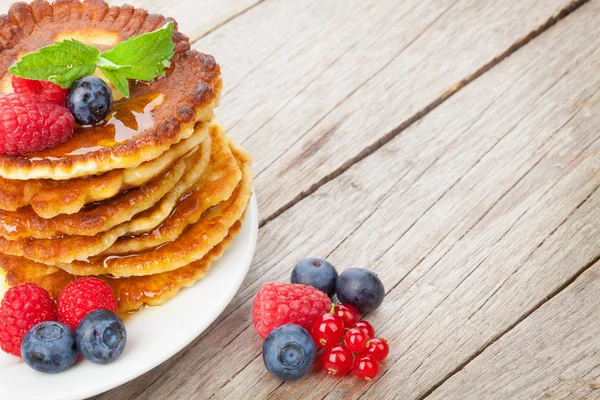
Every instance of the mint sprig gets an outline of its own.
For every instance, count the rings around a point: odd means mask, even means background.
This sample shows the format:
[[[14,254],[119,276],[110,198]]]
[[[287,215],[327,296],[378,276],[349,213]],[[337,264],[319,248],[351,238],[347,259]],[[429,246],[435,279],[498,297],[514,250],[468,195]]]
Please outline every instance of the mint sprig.
[[[27,54],[18,62],[9,69],[12,74],[30,79],[49,81],[59,85],[64,88],[68,87],[73,81],[82,77],[93,74],[96,68],[96,61],[99,56],[99,50],[95,47],[86,45],[76,40],[67,40],[55,43],[54,45],[41,48],[38,52]]]
[[[150,81],[163,74],[174,53],[174,44],[172,40],[174,24],[170,22],[156,31],[140,35],[119,43],[113,48],[100,54],[97,48],[74,39],[67,40],[44,47],[37,51],[26,55],[8,69],[12,74],[29,79],[49,81],[59,85],[63,88],[69,87],[75,80],[93,74],[97,67],[103,74],[125,97],[129,97],[129,88],[128,79]]]

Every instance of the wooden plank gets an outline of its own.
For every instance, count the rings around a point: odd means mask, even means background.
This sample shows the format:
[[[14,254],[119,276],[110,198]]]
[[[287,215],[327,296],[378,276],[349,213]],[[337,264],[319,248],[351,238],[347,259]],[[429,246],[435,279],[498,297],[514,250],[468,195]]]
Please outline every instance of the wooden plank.
[[[569,287],[522,322],[434,392],[428,399],[566,399],[600,399],[600,342],[598,338],[600,334],[600,296],[600,263],[596,263]],[[592,207],[586,207],[598,218],[598,198]]]
[[[581,218],[554,233],[555,240],[546,239],[569,215],[598,185],[598,162],[592,158],[598,152],[598,118],[577,117],[554,138],[554,132],[574,113],[577,106],[599,87],[596,79],[572,99],[565,94],[582,83],[578,79],[592,76],[599,63],[598,51],[590,61],[591,66],[571,71],[550,92],[544,93],[554,83],[540,81],[538,65],[549,66],[555,79],[564,73],[553,67],[572,55],[565,47],[552,63],[545,58],[530,65],[517,64],[486,84],[487,90],[493,91],[503,78],[514,77],[515,85],[527,84],[525,89],[534,96],[519,102],[520,90],[494,102],[487,112],[492,118],[480,120],[466,133],[476,135],[473,142],[466,142],[446,157],[454,163],[441,162],[433,173],[428,172],[407,190],[405,184],[398,188],[353,235],[328,257],[337,263],[352,261],[354,265],[373,265],[385,282],[403,280],[387,297],[384,309],[373,315],[373,324],[399,347],[392,350],[391,360],[397,360],[386,375],[366,392],[366,398],[419,398],[425,388],[444,378],[439,370],[450,370],[498,335],[528,307],[532,307],[599,252],[597,233],[590,236],[572,237],[571,230],[583,224]],[[308,390],[318,398],[329,393],[327,398],[356,398],[367,388],[352,379],[345,380],[330,393],[335,382],[311,379],[292,385],[286,384],[272,394],[272,378],[263,374],[264,379],[249,390],[257,398],[269,393],[274,398],[294,398]],[[457,160],[470,157],[464,150],[476,151],[476,144],[507,124],[509,130],[524,114],[526,119],[491,151],[478,161],[478,167],[465,174]],[[244,381],[259,376],[262,368],[260,359],[256,359],[220,391],[216,397],[234,396],[247,387]],[[535,285],[523,285],[508,291],[500,284],[514,274],[527,283],[532,275],[540,278]],[[471,110],[484,95],[478,90],[467,102],[454,105],[453,110]],[[437,113],[424,121],[432,129],[450,122]],[[533,114],[526,109],[541,92],[550,98],[540,100]],[[529,79],[518,78],[514,72],[528,68]],[[388,243],[377,243],[382,237],[394,246],[382,256],[379,248],[388,249]],[[582,212],[587,224],[597,220],[597,216]],[[445,193],[434,205],[428,200],[432,191],[434,196]],[[546,120],[548,112],[554,115],[564,114],[557,120]],[[525,142],[529,146],[515,154],[516,146]],[[444,183],[457,170],[461,178]],[[545,240],[553,246],[535,251]],[[556,108],[556,99],[564,99],[567,105]],[[448,134],[457,127],[451,125],[439,134]],[[562,37],[557,35],[546,40],[545,45]],[[579,37],[577,31],[571,31],[565,37]],[[528,57],[540,54],[534,47]],[[400,151],[395,156],[401,158],[408,154]],[[523,109],[512,114],[510,108]],[[533,252],[532,260],[523,263]],[[563,144],[577,142],[576,147]],[[488,296],[498,291],[497,298]],[[591,199],[592,208],[598,205]],[[556,252],[555,259],[547,259]],[[591,143],[595,144],[580,154]],[[532,88],[538,85],[540,93]],[[418,130],[423,134],[425,125]]]
[[[222,66],[226,91],[218,112],[218,119],[224,123],[232,135],[250,149],[255,157],[256,187],[263,220],[268,219],[328,178],[368,149],[393,135],[395,130],[443,97],[459,88],[463,81],[573,2],[563,0],[520,2],[509,0],[483,2],[475,0],[381,1],[337,0],[325,2],[314,0],[302,2],[266,2],[239,17],[225,29],[219,30],[197,42],[194,47],[215,55]]]
[[[157,14],[162,14],[166,16],[175,18],[178,22],[180,30],[190,37],[191,42],[220,27],[261,2],[262,0],[229,0],[225,1],[215,0],[204,0],[200,1],[190,0],[183,1],[167,0],[129,0],[125,2],[120,0],[105,0],[112,5],[121,5],[125,3],[138,7],[147,9],[150,13]],[[0,14],[4,14],[15,1],[11,0],[0,0]]]
[[[599,252],[598,241],[576,241],[562,230],[600,184],[596,158],[589,156],[598,152],[598,113],[585,111],[592,105],[587,102],[600,86],[597,72],[600,56],[592,38],[599,36],[600,2],[591,2],[464,89],[373,154],[287,211],[261,229],[257,256],[240,292],[215,324],[179,355],[137,380],[98,398],[104,399],[158,397],[195,398],[212,396],[219,398],[305,397],[307,393],[314,397],[355,398],[366,392],[366,397],[383,398],[392,394],[404,398],[418,398],[503,332],[512,323],[554,291]],[[284,384],[267,374],[260,359],[260,342],[250,326],[251,298],[264,281],[287,280],[294,261],[309,255],[329,257],[340,270],[350,266],[364,266],[376,271],[386,284],[389,293],[383,307],[368,318],[392,344],[392,353],[380,381],[369,387],[350,378],[339,381],[310,377],[295,384]],[[512,277],[538,276],[540,282],[525,293],[501,290],[502,283]],[[554,238],[566,249],[561,260],[542,265],[527,260],[548,257],[557,249],[543,246]]]

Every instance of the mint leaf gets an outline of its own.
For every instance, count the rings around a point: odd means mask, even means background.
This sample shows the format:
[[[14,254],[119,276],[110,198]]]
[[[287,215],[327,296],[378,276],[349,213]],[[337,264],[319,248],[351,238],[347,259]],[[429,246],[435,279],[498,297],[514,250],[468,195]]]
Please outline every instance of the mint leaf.
[[[124,96],[129,97],[128,79],[150,81],[164,73],[165,69],[173,55],[175,46],[172,39],[174,29],[174,25],[171,21],[163,27],[153,32],[140,35],[119,43],[112,49],[100,54],[96,47],[87,45],[74,39],[58,42],[53,45],[42,48],[38,51],[26,55],[8,70],[15,75],[29,79],[50,81],[66,88],[74,81],[85,76],[92,75],[97,66],[105,76]]]
[[[124,72],[123,71],[127,70],[126,68],[118,69],[112,69],[105,67],[99,67],[104,76],[115,86],[124,97],[129,97],[129,84]]]
[[[113,71],[120,70],[123,72],[126,70],[131,70],[133,66],[127,65],[118,65],[106,59],[99,55],[96,61],[96,65],[100,68],[105,68]]]
[[[99,52],[96,47],[90,46],[76,40],[66,40],[42,48],[37,52],[26,55],[9,69],[12,74],[29,79],[50,81],[59,85],[63,88],[67,88],[75,80],[94,73]]]
[[[163,27],[155,31],[131,38],[126,41],[118,43],[115,47],[101,54],[101,57],[117,65],[126,66],[131,66],[131,70],[123,72],[127,78],[148,81],[152,80],[161,75],[164,71],[174,53],[174,44],[172,39],[174,27],[174,23],[170,22]]]

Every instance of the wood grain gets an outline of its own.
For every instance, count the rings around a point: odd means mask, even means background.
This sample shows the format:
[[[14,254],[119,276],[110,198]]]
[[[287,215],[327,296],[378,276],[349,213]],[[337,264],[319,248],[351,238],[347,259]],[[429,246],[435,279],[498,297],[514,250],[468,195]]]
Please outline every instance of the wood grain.
[[[595,399],[600,398],[600,340],[600,299],[598,295],[600,288],[600,263],[596,263],[579,277],[574,283],[491,346],[480,356],[444,384],[428,398],[433,399]],[[596,199],[588,211],[595,212],[598,208],[598,199]]]
[[[600,52],[592,39],[599,35],[599,3],[590,2],[463,89],[383,147],[301,201],[261,229],[257,256],[240,292],[217,322],[189,347],[157,369],[99,399],[168,398],[264,398],[358,398],[421,398],[537,307],[558,290],[600,253],[596,237],[572,235],[572,229],[591,224],[580,211],[598,195],[598,114],[592,101],[600,86],[598,70]],[[306,255],[329,257],[340,270],[350,266],[365,266],[379,273],[389,291],[383,307],[368,318],[392,344],[392,353],[377,384],[366,385],[350,378],[339,381],[310,377],[294,384],[282,383],[265,372],[260,356],[260,342],[250,326],[250,299],[264,281],[289,279],[290,266]],[[513,280],[526,282],[534,276],[536,285],[521,287],[504,284]]]
[[[300,2],[265,2],[231,22],[226,29],[216,31],[197,42],[194,47],[215,55],[223,67],[226,92],[218,112],[218,119],[223,121],[231,134],[249,148],[255,156],[256,187],[263,220],[268,220],[280,210],[314,190],[314,185],[330,178],[349,162],[353,164],[363,151],[396,134],[396,130],[441,98],[461,87],[463,82],[572,2],[563,0],[542,1],[533,3],[508,0],[485,2],[474,0],[382,1],[336,0],[325,2],[315,0]]]

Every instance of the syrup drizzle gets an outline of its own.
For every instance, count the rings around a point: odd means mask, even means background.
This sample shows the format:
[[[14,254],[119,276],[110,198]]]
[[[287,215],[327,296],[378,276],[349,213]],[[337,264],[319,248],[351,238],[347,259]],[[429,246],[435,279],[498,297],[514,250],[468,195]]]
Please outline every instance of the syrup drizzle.
[[[165,99],[165,95],[160,93],[151,93],[130,99],[125,99],[115,102],[112,111],[102,123],[92,126],[81,126],[76,128],[69,140],[55,147],[38,152],[30,154],[28,158],[33,161],[46,160],[58,160],[86,154],[113,147],[130,139],[134,136],[154,126],[154,117],[153,112]]]

